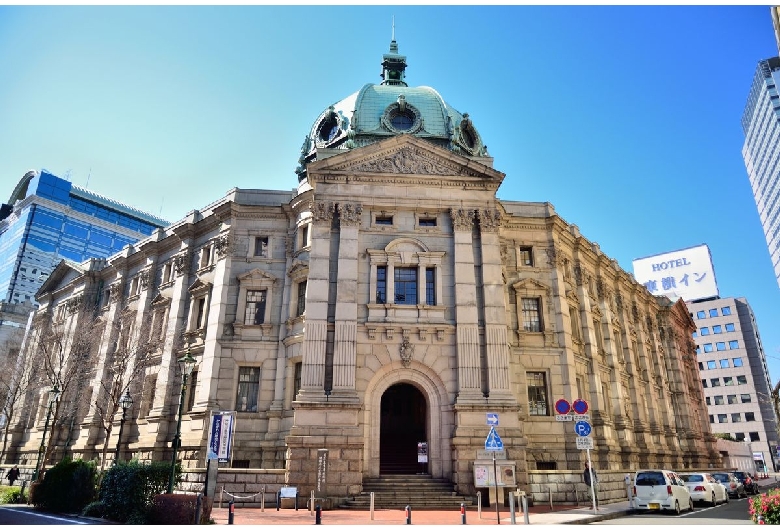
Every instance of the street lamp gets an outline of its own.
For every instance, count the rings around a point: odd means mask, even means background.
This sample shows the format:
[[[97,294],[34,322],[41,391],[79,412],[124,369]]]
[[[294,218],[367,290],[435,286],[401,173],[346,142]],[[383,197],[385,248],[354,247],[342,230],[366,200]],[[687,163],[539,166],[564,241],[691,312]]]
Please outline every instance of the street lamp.
[[[56,384],[49,391],[48,406],[44,429],[37,457],[36,467],[32,477],[33,482],[37,480],[40,470],[42,456],[44,455],[45,449],[46,436],[48,429],[53,404],[56,402],[61,392]]]
[[[167,493],[169,494],[173,493],[173,489],[175,476],[175,467],[177,455],[177,451],[181,443],[181,425],[184,402],[186,388],[188,376],[192,373],[196,361],[191,355],[188,348],[187,354],[178,359],[178,363],[181,365],[182,375],[181,391],[178,412],[178,417],[176,431],[173,441],[171,467]]]
[[[116,465],[119,459],[121,439],[123,430],[123,426],[125,422],[126,418],[126,413],[128,409],[132,406],[133,402],[132,398],[129,393],[129,388],[121,397],[119,400],[119,403],[122,409],[122,415],[120,423],[120,428],[118,433],[118,437],[114,460],[113,464]]]

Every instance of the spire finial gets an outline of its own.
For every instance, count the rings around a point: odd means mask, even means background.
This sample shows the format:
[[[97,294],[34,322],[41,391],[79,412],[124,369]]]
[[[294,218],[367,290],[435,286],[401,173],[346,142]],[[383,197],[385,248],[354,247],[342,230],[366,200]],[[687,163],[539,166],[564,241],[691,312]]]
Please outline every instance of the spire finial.
[[[395,36],[394,19],[394,14],[392,17],[392,27],[391,40],[393,41],[395,40]]]

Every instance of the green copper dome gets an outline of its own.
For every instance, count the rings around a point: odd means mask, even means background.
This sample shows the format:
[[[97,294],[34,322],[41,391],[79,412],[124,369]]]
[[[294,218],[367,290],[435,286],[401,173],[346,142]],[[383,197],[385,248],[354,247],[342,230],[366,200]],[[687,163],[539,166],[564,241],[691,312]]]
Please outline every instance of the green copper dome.
[[[383,80],[380,84],[366,84],[358,91],[328,107],[317,117],[301,148],[300,165],[296,170],[300,182],[306,178],[306,165],[310,162],[330,156],[341,150],[347,150],[368,145],[399,134],[410,134],[467,157],[488,157],[487,149],[467,113],[462,114],[445,102],[436,90],[427,86],[409,87],[405,81],[406,57],[398,54],[397,43],[393,40],[390,46],[390,53],[383,55],[381,76]]]

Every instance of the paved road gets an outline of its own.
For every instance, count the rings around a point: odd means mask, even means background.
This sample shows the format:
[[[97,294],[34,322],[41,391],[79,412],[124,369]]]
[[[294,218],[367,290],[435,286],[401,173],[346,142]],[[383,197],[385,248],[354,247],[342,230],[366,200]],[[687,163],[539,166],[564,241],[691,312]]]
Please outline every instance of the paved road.
[[[591,524],[614,525],[739,525],[753,524],[748,513],[750,497],[741,499],[730,499],[731,502],[714,507],[696,504],[694,512],[685,512],[678,516],[670,513],[644,512],[610,520],[597,522]]]
[[[34,508],[24,505],[4,505],[0,507],[0,526],[23,525],[89,525],[102,524],[101,522],[92,520],[71,518],[70,517],[48,514],[43,514],[35,511]]]

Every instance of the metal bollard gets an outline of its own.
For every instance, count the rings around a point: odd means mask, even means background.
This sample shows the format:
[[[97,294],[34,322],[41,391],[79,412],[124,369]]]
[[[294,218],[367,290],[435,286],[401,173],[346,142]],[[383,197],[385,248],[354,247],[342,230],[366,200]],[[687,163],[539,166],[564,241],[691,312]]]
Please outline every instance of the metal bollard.
[[[411,525],[411,507],[410,505],[406,505],[405,509],[406,515],[406,523],[407,525]]]
[[[315,493],[313,489],[310,494],[310,501],[309,505],[310,507],[310,515],[314,515],[315,503],[314,505],[315,497]]]
[[[370,492],[370,518],[373,522],[374,518],[374,492]]]
[[[261,512],[264,512],[265,498],[265,486],[262,487],[261,506]]]
[[[281,496],[281,491],[279,491],[278,493],[277,491],[277,495],[276,508],[278,512],[280,508]]]
[[[315,509],[315,525],[320,525],[321,523],[321,506],[318,504]]]
[[[522,507],[524,515],[524,524],[528,525],[529,524],[530,524],[529,520],[528,505],[527,496],[523,495],[521,499],[522,503]]]
[[[202,511],[203,497],[202,493],[198,493],[197,499],[196,502],[196,506],[194,524],[200,524],[200,522]]]
[[[461,519],[461,524],[465,525],[466,524],[466,516],[465,503],[461,503],[460,507]]]
[[[510,520],[510,524],[513,524],[512,525],[516,524],[515,501],[515,494],[511,492],[509,492],[509,498]]]
[[[481,492],[481,491],[477,491],[477,501],[478,513],[478,517],[481,521],[482,517],[481,513],[482,509]]]
[[[234,501],[235,500],[231,499],[228,504],[228,524],[230,525],[234,524]]]

